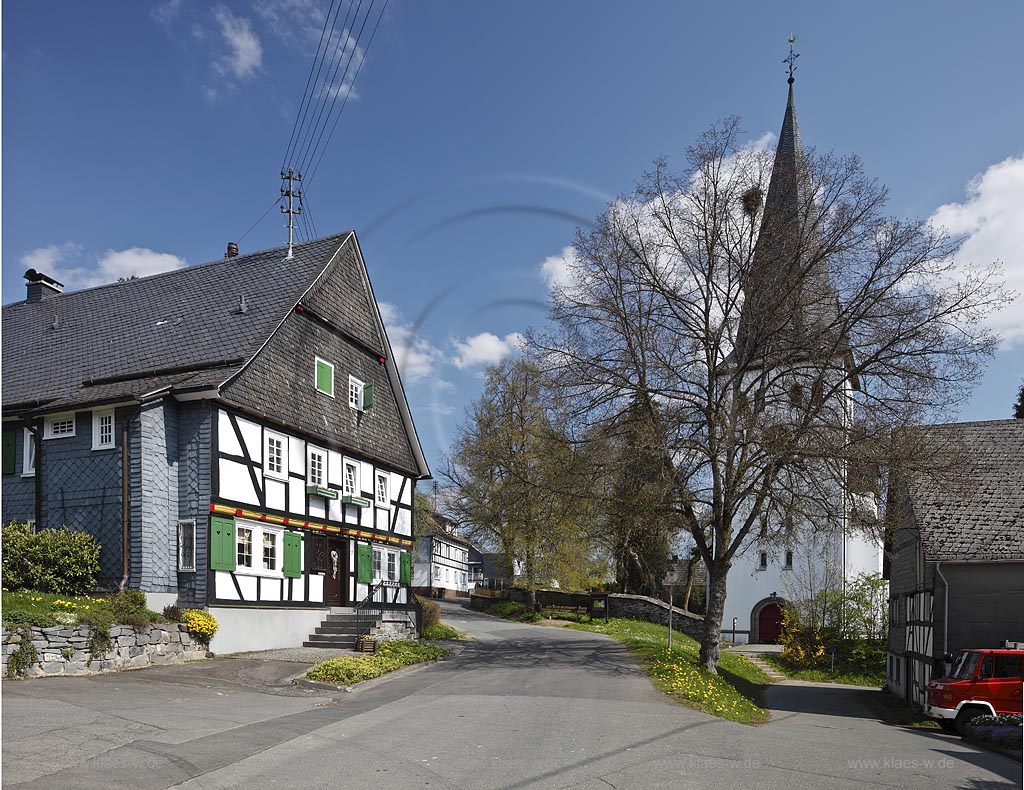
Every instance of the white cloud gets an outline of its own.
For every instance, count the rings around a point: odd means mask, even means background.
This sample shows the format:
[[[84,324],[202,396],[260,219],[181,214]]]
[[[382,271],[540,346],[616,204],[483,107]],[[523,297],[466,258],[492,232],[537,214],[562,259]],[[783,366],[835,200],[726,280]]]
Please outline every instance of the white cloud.
[[[576,249],[572,246],[565,246],[559,254],[547,257],[540,265],[540,273],[550,289],[572,287],[576,282],[576,278],[572,270],[572,266],[576,259]]]
[[[468,338],[464,341],[452,340],[458,354],[452,359],[452,364],[461,369],[483,365],[495,364],[503,358],[521,347],[523,342],[522,336],[516,332],[510,333],[501,338],[489,332],[485,332]]]
[[[212,11],[214,18],[220,26],[220,31],[228,50],[212,64],[215,71],[225,78],[239,80],[254,76],[262,67],[262,45],[249,20],[243,17],[236,17],[225,5],[217,4]]]
[[[188,264],[185,260],[172,254],[156,252],[146,248],[135,247],[119,251],[107,250],[91,266],[80,261],[81,245],[69,242],[35,249],[24,254],[20,260],[23,265],[44,273],[63,283],[69,291],[114,282],[121,278],[136,276],[141,277],[182,268]]]
[[[377,302],[395,356],[395,360],[403,380],[407,383],[416,383],[429,378],[434,374],[436,363],[442,356],[442,352],[423,337],[418,335],[412,326],[402,322],[400,313],[397,307],[387,302]]]
[[[941,206],[931,215],[930,222],[965,240],[956,258],[959,263],[984,266],[996,261],[1001,262],[1007,283],[1018,295],[1014,303],[991,317],[989,325],[1001,335],[1005,344],[1011,346],[1024,342],[1024,156],[1008,158],[990,167],[967,185],[967,200]]]
[[[156,4],[151,10],[151,16],[158,22],[165,25],[169,23],[178,16],[182,4],[182,0],[167,0]]]

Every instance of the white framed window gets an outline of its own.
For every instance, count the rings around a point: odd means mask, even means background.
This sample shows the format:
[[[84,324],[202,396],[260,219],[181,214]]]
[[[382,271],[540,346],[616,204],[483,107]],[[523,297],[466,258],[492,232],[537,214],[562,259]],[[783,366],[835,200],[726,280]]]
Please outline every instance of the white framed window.
[[[36,467],[36,453],[37,447],[34,433],[26,428],[23,431],[23,463],[22,476],[34,476]]]
[[[388,473],[377,473],[375,490],[376,500],[376,504],[380,507],[386,508],[390,506],[389,493],[388,489],[389,477]]]
[[[393,552],[387,552],[387,581],[398,581],[398,555]]]
[[[767,568],[768,562],[768,554],[764,551],[760,551],[759,556],[758,569],[763,570]]]
[[[236,520],[236,533],[237,553],[236,572],[258,576],[283,578],[284,562],[284,530],[269,526],[259,522]]]
[[[110,449],[114,448],[114,409],[98,410],[92,412],[92,450],[97,450]]]
[[[361,381],[349,375],[348,394],[349,407],[361,411],[363,410],[364,396],[364,382]]]
[[[253,529],[240,526],[236,528],[236,541],[237,547],[236,566],[239,568],[253,568]]]
[[[785,561],[784,568],[792,570],[793,566],[793,551],[788,549],[785,553]]]
[[[326,487],[327,473],[327,456],[326,451],[313,447],[309,447],[307,451],[307,481],[308,485],[314,486],[322,488]]]
[[[373,577],[374,580],[382,580],[382,563],[383,559],[382,555],[383,551],[374,547],[372,555]]]
[[[177,522],[178,544],[178,571],[187,572],[195,572],[196,568],[195,557],[195,544],[196,522],[191,519]]]
[[[433,565],[433,577],[435,580],[439,580],[441,575],[441,568],[437,565]]]
[[[287,479],[287,437],[265,430],[264,435],[264,473],[269,476],[281,479]]]
[[[344,465],[343,486],[343,494],[349,496],[358,496],[359,492],[358,477],[358,467],[355,462],[345,461]]]
[[[314,381],[315,389],[319,392],[333,398],[335,396],[334,387],[334,364],[315,356],[314,375]]]
[[[75,426],[75,413],[67,413],[69,414],[50,415],[44,418],[44,430],[43,439],[50,439],[74,437],[76,435]]]
[[[265,530],[262,535],[262,569],[266,571],[276,571],[280,569],[279,533]]]

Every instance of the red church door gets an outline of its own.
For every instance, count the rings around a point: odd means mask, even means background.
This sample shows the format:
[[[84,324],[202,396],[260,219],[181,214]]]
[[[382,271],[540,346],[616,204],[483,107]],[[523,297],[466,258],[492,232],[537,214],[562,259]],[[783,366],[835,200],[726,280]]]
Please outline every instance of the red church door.
[[[758,617],[758,628],[759,642],[763,644],[777,644],[782,631],[782,611],[780,605],[773,603],[769,603],[762,608]]]

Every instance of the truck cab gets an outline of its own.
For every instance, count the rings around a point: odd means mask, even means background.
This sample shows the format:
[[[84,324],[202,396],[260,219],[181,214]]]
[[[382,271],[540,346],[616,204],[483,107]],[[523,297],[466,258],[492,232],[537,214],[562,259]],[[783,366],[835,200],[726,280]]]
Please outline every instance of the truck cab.
[[[933,680],[928,684],[926,714],[936,719],[944,730],[965,734],[966,723],[978,715],[1021,714],[1024,701],[1024,649],[964,649],[956,655],[947,676]]]

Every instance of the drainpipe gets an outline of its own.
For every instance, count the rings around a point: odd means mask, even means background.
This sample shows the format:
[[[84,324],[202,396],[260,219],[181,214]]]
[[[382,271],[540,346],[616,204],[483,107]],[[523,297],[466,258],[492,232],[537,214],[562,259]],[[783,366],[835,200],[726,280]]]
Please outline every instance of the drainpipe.
[[[41,440],[42,418],[36,418],[29,430],[30,435],[35,448],[34,489],[35,528],[36,532],[43,527],[41,519],[43,494],[42,485],[43,481],[42,476],[43,471],[42,458],[42,444]]]
[[[936,564],[935,569],[944,586],[944,635],[943,650],[942,655],[944,659],[948,653],[948,599],[949,585],[941,570],[942,561]]]
[[[129,531],[130,519],[129,496],[129,472],[128,468],[129,458],[128,446],[129,432],[128,426],[129,422],[127,417],[123,420],[121,435],[121,509],[122,531],[122,577],[118,587],[119,591],[123,591],[128,580],[129,574]]]

